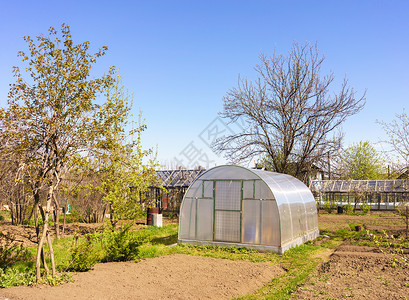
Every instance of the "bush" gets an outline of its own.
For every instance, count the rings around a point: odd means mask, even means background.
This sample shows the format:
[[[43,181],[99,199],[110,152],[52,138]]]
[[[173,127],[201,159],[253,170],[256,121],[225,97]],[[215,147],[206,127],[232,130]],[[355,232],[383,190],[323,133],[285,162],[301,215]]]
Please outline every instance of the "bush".
[[[69,271],[73,271],[84,272],[89,270],[99,261],[99,257],[95,250],[93,246],[93,235],[85,235],[84,238],[79,238],[77,235],[74,239],[75,243],[74,247],[71,250],[71,260],[68,268],[66,269]]]
[[[354,209],[354,208],[351,204],[347,204],[343,206],[344,213],[348,214],[352,214]]]
[[[105,256],[103,260],[106,262],[111,261],[125,261],[137,258],[139,251],[138,247],[143,244],[144,240],[144,236],[138,236],[134,233],[130,231],[130,225],[124,227],[118,231],[108,231],[104,232],[103,237],[105,252]]]
[[[327,200],[324,202],[323,209],[325,210],[329,213],[332,213],[334,209],[338,208],[337,207],[336,203],[334,202],[336,201],[331,200]]]
[[[368,214],[371,208],[367,203],[362,203],[360,209],[361,207],[361,212],[364,214]]]

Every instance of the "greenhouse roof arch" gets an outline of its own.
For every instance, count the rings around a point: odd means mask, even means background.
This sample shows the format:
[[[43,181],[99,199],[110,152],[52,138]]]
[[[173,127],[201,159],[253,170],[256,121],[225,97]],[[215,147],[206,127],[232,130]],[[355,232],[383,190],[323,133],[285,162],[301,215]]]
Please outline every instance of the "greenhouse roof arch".
[[[253,248],[275,252],[280,254],[292,247],[319,236],[317,212],[315,200],[307,186],[297,179],[289,175],[231,165],[225,165],[212,168],[200,175],[189,187],[183,199],[180,211],[178,243],[204,244]]]

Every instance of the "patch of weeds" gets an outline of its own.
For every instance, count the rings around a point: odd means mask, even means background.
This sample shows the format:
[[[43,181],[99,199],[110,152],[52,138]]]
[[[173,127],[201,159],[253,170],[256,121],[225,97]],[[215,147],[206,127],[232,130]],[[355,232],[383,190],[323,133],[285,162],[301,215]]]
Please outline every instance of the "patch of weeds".
[[[208,245],[203,246],[199,246],[184,244],[179,244],[175,249],[175,253],[186,254],[197,256],[213,257],[214,258],[236,260],[245,260],[253,262],[266,262],[277,261],[278,255],[274,253],[263,253],[253,249],[230,247],[220,247]]]
[[[313,272],[316,268],[321,260],[317,257],[314,257],[314,255],[326,249],[318,246],[306,245],[304,244],[289,250],[282,255],[278,257],[278,262],[282,266],[286,265],[286,273],[279,277],[273,279],[270,283],[263,287],[254,294],[246,297],[251,299],[254,298],[283,299],[290,299],[293,292],[297,290]]]
[[[363,225],[362,224],[352,223],[348,223],[348,225],[351,231],[356,231],[356,228],[359,226],[361,226],[362,229]]]
[[[166,255],[172,253],[172,248],[170,248],[164,245],[158,244],[160,245],[153,245],[147,244],[139,247],[139,251],[138,256],[139,259],[148,258],[152,258],[161,256]]]
[[[133,235],[144,243],[148,243],[149,242],[153,244],[172,244],[177,242],[177,224],[172,224],[168,225],[162,227],[150,226],[144,229],[136,231],[137,232],[132,232]]]
[[[19,261],[25,261],[30,260],[31,256],[26,248],[16,242],[15,237],[9,233],[5,234],[0,231],[0,269],[4,269]]]
[[[39,283],[44,283],[49,285],[52,286],[58,285],[69,282],[72,282],[72,275],[71,273],[63,272],[65,273],[57,274],[57,275],[53,277],[50,274]]]
[[[20,270],[17,268],[12,268],[12,267],[4,270],[0,268],[0,288],[4,288],[8,287],[26,285],[31,285],[35,283],[36,281],[36,276],[35,271],[34,269],[30,269],[28,268],[24,270]]]
[[[324,283],[328,282],[329,278],[329,275],[327,274],[322,275],[319,279],[319,281],[326,282]]]
[[[393,235],[387,235],[386,231],[382,231],[382,235],[379,235],[374,232],[370,232],[369,230],[366,230],[366,235],[374,245],[374,246],[378,248],[381,252],[391,256],[391,266],[395,268],[396,267],[409,267],[409,261],[408,257],[404,254],[404,250],[405,246],[402,244],[400,239],[396,239]]]
[[[176,233],[174,234],[169,236],[154,238],[151,241],[152,244],[161,244],[168,245],[172,244],[177,243],[178,234]]]
[[[342,294],[341,297],[344,298],[353,298],[355,296],[352,292],[349,294]]]
[[[390,282],[389,280],[386,280],[382,282],[385,286],[389,286]]]

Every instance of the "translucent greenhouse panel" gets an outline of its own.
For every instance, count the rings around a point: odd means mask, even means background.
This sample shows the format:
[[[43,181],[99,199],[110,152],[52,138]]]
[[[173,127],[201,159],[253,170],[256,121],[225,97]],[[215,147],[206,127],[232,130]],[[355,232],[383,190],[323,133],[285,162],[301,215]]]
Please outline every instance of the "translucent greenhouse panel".
[[[280,246],[280,231],[279,216],[276,202],[269,200],[267,201],[262,201],[262,224],[261,231],[262,235],[261,240],[261,244],[268,245],[276,246]]]
[[[213,181],[203,181],[203,197],[206,198],[213,198]]]
[[[299,225],[300,230],[299,234],[305,234],[307,230],[307,216],[308,212],[306,211],[305,204],[303,203],[301,203],[297,205],[298,217],[298,219],[300,226]]]
[[[308,217],[308,225],[307,230],[310,230],[317,229],[318,226],[317,221],[316,203],[314,202],[310,202],[305,205],[307,205]]]
[[[213,199],[199,199],[197,205],[197,225],[196,234],[197,232],[196,239],[199,240],[213,240]]]
[[[219,241],[234,242],[240,242],[240,225],[241,213],[234,211],[215,211],[215,240]]]
[[[215,195],[216,209],[231,210],[241,210],[241,181],[216,181],[216,191]]]
[[[254,180],[246,180],[244,181],[243,182],[243,199],[254,199]]]
[[[298,181],[294,181],[293,183],[296,187],[297,188],[305,206],[305,208],[302,208],[302,216],[303,216],[305,212],[306,217],[306,221],[307,223],[305,229],[308,231],[317,228],[316,219],[316,202],[313,196],[310,191],[305,185]]]
[[[255,183],[255,199],[274,199],[274,197],[270,189],[264,181],[260,180],[256,180]]]
[[[306,230],[308,231],[312,229],[312,221],[313,223],[312,216],[311,204],[312,203],[309,202],[305,203],[305,207],[306,213],[305,212],[306,220]]]
[[[245,168],[237,166],[219,166],[221,167],[216,167],[204,173],[201,177],[202,180],[210,180],[225,179],[242,180],[255,179],[259,179],[258,176],[253,173],[249,170]]]
[[[245,243],[256,244],[260,244],[261,212],[261,207],[260,202],[262,201],[256,200],[243,200],[242,227],[242,242]]]
[[[195,207],[195,203],[194,199],[189,198],[185,198],[182,207],[180,217],[180,237],[183,239],[194,239],[195,237],[195,215],[196,211]]]
[[[196,180],[189,188],[186,193],[185,196],[185,197],[194,198],[196,197],[201,198],[202,196],[202,181],[200,180]]]
[[[287,199],[288,203],[292,204],[293,203],[302,203],[304,202],[299,192],[299,188],[296,187],[293,183],[294,180],[293,177],[291,181],[287,179],[287,178],[281,182],[281,187]]]
[[[301,225],[300,212],[299,203],[293,203],[289,205],[291,206],[290,207],[292,219],[292,228],[293,226],[292,238],[298,237],[300,235],[301,231]]]
[[[293,229],[291,216],[291,212],[288,203],[281,203],[278,208],[280,212],[280,218],[281,238],[281,243],[283,243],[287,242],[293,238]]]
[[[312,216],[311,215],[312,223],[311,221],[312,227],[309,229],[313,230],[311,229],[318,229],[318,218],[316,204],[314,203],[311,208],[311,212]]]

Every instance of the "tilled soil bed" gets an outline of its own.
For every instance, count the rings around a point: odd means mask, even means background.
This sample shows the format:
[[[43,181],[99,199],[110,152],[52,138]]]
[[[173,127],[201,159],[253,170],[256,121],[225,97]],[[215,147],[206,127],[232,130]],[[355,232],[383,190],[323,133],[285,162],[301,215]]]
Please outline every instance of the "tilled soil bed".
[[[409,295],[409,268],[406,266],[401,267],[397,266],[393,267],[391,256],[383,253],[377,248],[342,244],[336,250],[330,257],[328,261],[324,263],[320,267],[304,286],[298,289],[296,293],[293,295],[295,299],[341,299],[345,298],[362,299],[408,299]]]
[[[0,299],[8,298],[12,299],[228,299],[253,292],[269,282],[275,277],[282,275],[286,272],[279,266],[265,263],[254,263],[246,261],[235,261],[205,257],[200,257],[178,254],[143,260],[138,263],[133,262],[97,264],[94,269],[88,272],[75,274],[73,282],[57,286],[14,287],[0,290]]]

